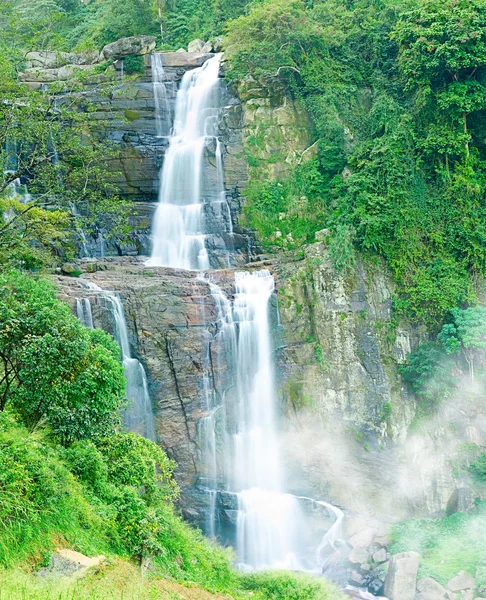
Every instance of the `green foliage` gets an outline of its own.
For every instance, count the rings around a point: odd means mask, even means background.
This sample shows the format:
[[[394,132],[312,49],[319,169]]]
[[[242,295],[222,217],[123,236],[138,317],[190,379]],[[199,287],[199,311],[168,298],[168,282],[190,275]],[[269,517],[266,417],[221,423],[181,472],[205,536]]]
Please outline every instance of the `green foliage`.
[[[472,462],[469,468],[470,472],[476,480],[482,483],[486,483],[486,454],[482,453],[476,460]]]
[[[253,592],[255,598],[263,600],[333,600],[338,598],[338,592],[334,585],[322,578],[314,578],[307,575],[273,571],[271,572],[262,572],[243,576],[241,579],[243,589]]]
[[[311,116],[319,149],[318,162],[312,161],[317,194],[295,194],[295,172],[276,184],[267,178],[249,184],[245,221],[257,230],[264,243],[285,247],[312,240],[312,233],[325,227],[330,230],[329,248],[333,261],[341,272],[351,270],[355,249],[367,254],[383,256],[398,285],[394,308],[400,313],[437,329],[450,309],[475,300],[475,277],[486,274],[485,200],[486,195],[484,134],[486,49],[485,0],[447,2],[418,0],[386,2],[330,0],[306,3],[293,0],[253,3],[248,14],[228,24],[228,76],[238,82],[250,75],[278,97],[283,92],[303,103]],[[286,208],[295,206],[302,195],[311,200],[299,207],[301,219],[290,219]],[[252,161],[256,154],[248,147]]]
[[[125,382],[117,344],[103,331],[86,329],[71,313],[68,306],[57,299],[54,287],[46,281],[29,277],[17,272],[0,274],[0,411],[9,407],[17,411],[28,428],[33,431],[42,420],[46,420],[63,443],[89,438],[95,439],[113,432],[119,421],[119,414],[124,398]]]
[[[486,550],[486,520],[484,514],[469,516],[463,513],[457,513],[443,519],[424,519],[408,521],[395,525],[392,531],[393,544],[390,551],[394,554],[406,551],[418,551],[422,556],[419,577],[431,576],[444,585],[462,569],[474,577],[478,567],[482,564]]]
[[[452,394],[456,386],[454,375],[454,361],[445,351],[442,345],[438,343],[428,343],[420,345],[417,350],[410,355],[406,364],[401,367],[400,371],[405,381],[416,395],[421,403],[422,412],[428,413],[439,403]]]
[[[453,322],[444,325],[438,336],[448,354],[454,354],[462,350],[464,356],[468,364],[471,380],[474,380],[474,365],[475,353],[478,349],[482,349],[486,348],[486,308],[481,306],[464,309],[454,309],[450,311],[453,318]]]

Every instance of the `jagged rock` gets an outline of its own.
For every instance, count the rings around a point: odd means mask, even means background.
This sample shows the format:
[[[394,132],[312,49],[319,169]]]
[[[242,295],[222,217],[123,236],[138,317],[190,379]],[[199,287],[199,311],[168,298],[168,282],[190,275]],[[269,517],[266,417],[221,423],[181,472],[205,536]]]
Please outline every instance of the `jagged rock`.
[[[188,51],[189,53],[193,52],[197,53],[198,52],[203,52],[203,48],[205,47],[205,42],[200,39],[196,39],[188,43]]]
[[[417,576],[420,560],[420,555],[415,552],[404,552],[396,555],[392,557],[385,582],[384,590],[385,596],[392,600],[414,600],[417,580]]]
[[[359,532],[352,536],[349,540],[349,544],[354,548],[360,548],[369,546],[372,543],[376,530],[368,526],[367,528]]]
[[[374,553],[372,557],[374,562],[380,564],[378,563],[382,563],[386,562],[387,558],[387,553],[385,548],[382,548]]]
[[[156,43],[156,36],[133,36],[131,37],[123,38],[107,45],[102,49],[101,54],[106,60],[112,60],[114,61],[129,55],[143,55],[151,53],[155,49]]]
[[[349,581],[351,584],[355,584],[359,586],[364,585],[366,582],[366,578],[361,574],[357,571],[352,571],[351,575],[350,576]]]
[[[417,589],[419,593],[425,594],[431,597],[430,600],[435,599],[440,600],[447,597],[447,590],[441,585],[431,577],[430,577],[420,579],[417,583]],[[427,600],[425,597],[423,600]]]
[[[447,583],[447,590],[454,592],[466,590],[474,590],[476,586],[475,579],[467,574],[463,571],[461,571],[453,578]]]
[[[348,559],[350,563],[355,564],[363,564],[367,562],[369,555],[368,551],[366,547],[357,547],[353,548],[349,555]]]
[[[91,65],[97,63],[99,59],[98,53],[93,51],[89,51],[82,53],[73,53],[54,51],[33,51],[26,54],[26,62],[27,68],[55,69],[68,65]]]
[[[91,568],[99,566],[106,558],[102,555],[90,558],[78,552],[67,549],[60,549],[51,554],[49,566],[41,569],[36,573],[40,576],[61,576],[74,578],[78,578],[86,575]]]

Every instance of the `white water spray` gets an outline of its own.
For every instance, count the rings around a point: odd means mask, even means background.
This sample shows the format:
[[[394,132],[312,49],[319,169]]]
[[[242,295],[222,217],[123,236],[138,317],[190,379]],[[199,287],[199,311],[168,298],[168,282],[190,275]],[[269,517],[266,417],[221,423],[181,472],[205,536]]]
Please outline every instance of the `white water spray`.
[[[122,303],[116,294],[104,290],[90,281],[83,280],[82,285],[95,293],[106,302],[113,317],[115,327],[114,334],[120,346],[125,376],[127,382],[126,393],[130,403],[123,415],[124,422],[128,430],[138,433],[151,440],[155,440],[155,426],[151,402],[148,390],[148,383],[144,367],[139,361],[131,356],[127,323]],[[91,302],[89,298],[76,299],[77,316],[85,326],[93,327],[93,320],[91,306]]]
[[[151,266],[165,266],[177,268],[206,270],[210,267],[206,241],[206,231],[203,207],[203,158],[205,147],[209,141],[217,136],[219,110],[218,109],[219,71],[221,55],[216,55],[200,67],[187,72],[184,76],[177,95],[173,131],[161,171],[159,201],[153,224],[153,248],[152,255],[147,264]]]

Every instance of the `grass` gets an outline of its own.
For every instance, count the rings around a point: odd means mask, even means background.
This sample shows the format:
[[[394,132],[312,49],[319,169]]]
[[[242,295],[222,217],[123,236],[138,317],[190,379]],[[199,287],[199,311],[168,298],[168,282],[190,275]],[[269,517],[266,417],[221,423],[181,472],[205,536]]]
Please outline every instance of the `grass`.
[[[406,551],[418,551],[422,557],[420,569],[420,577],[430,576],[443,584],[463,570],[475,578],[486,557],[486,514],[468,515],[460,512],[443,519],[424,519],[408,521],[395,526],[393,532],[393,542],[391,550],[393,554]]]

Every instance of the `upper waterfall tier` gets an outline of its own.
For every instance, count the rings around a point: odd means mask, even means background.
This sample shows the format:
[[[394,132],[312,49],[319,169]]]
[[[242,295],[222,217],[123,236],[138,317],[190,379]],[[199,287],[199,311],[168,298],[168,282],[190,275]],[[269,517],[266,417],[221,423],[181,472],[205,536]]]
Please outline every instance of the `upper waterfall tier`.
[[[219,75],[221,55],[215,55],[198,68],[186,72],[177,95],[173,127],[160,176],[159,204],[153,220],[153,250],[147,265],[199,270],[210,269],[210,261],[207,244],[206,205],[210,205],[212,211],[220,217],[222,231],[231,232],[231,216],[225,196],[221,148],[218,138],[220,115],[220,80]],[[164,73],[160,63],[154,57],[154,93],[159,111],[164,109],[163,86]]]

